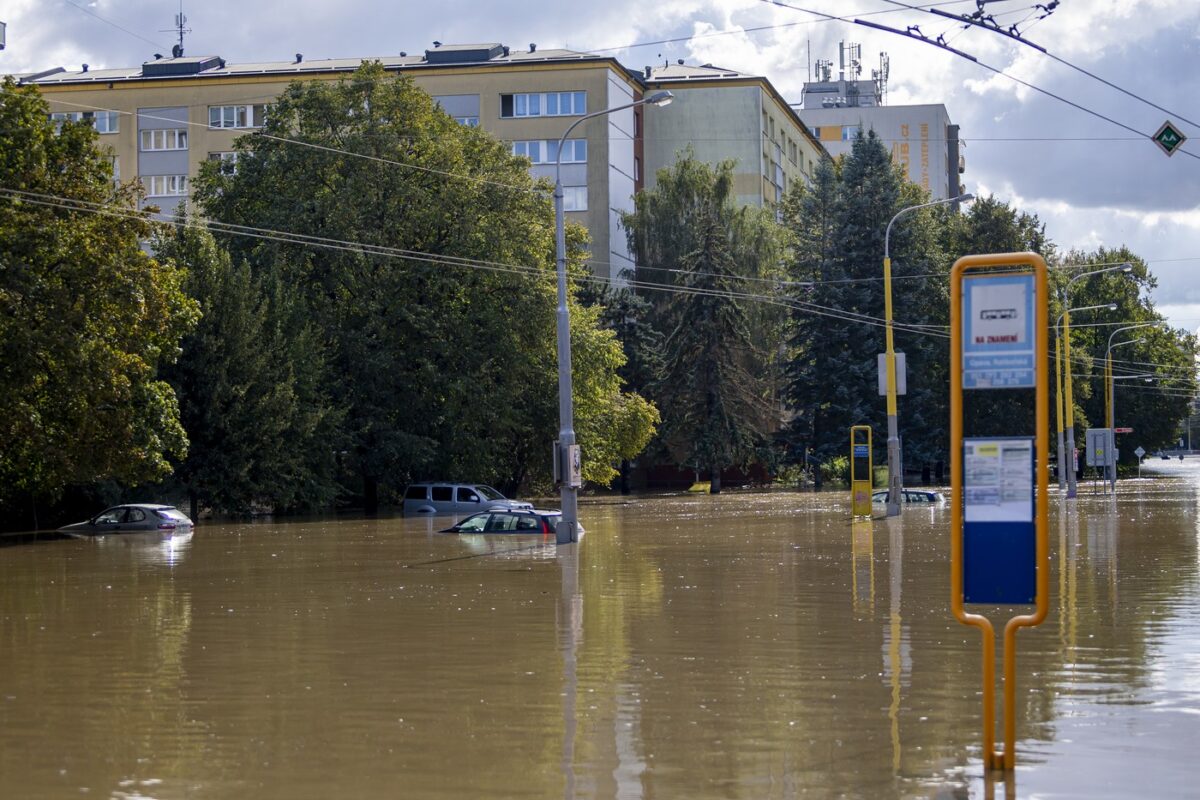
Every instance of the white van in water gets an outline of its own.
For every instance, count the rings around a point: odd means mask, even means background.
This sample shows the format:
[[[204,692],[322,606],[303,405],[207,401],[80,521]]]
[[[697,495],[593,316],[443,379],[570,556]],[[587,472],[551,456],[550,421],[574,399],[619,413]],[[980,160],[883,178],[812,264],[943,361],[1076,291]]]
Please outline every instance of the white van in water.
[[[508,499],[492,487],[479,484],[419,483],[410,485],[405,492],[403,503],[403,514],[468,514],[495,509],[516,510],[529,510],[533,508],[532,503]]]

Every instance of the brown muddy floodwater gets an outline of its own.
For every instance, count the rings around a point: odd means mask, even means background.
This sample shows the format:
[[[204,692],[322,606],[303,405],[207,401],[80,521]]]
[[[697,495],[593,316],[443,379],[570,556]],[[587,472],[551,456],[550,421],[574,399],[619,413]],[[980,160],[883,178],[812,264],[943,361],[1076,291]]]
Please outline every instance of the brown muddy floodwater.
[[[1193,761],[1200,741],[1200,584],[1197,560],[1200,465],[1162,462],[1166,478],[1123,481],[1115,505],[1082,486],[1075,513],[1060,514],[1057,494],[1051,502],[1051,613],[1043,626],[1019,634],[1018,764],[1015,785],[985,782],[980,757],[980,638],[949,615],[948,509],[908,508],[902,518],[851,525],[845,494],[729,494],[598,502],[581,508],[589,531],[580,545],[559,547],[536,536],[438,535],[449,520],[393,519],[202,525],[184,542],[121,536],[0,548],[0,798],[427,798],[1196,797]]]

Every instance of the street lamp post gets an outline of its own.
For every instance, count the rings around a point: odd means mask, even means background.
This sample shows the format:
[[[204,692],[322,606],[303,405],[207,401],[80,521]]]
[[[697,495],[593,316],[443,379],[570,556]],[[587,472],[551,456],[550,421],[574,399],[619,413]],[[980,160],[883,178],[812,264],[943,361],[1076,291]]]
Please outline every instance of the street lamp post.
[[[896,384],[891,281],[890,234],[892,227],[899,217],[909,212],[937,205],[965,202],[975,199],[971,193],[903,208],[894,215],[885,230],[885,253],[883,262],[886,332],[886,349],[885,362],[887,389],[887,417],[888,489],[887,516],[898,516],[901,512],[902,477],[900,463],[897,408],[897,388]]]
[[[556,542],[560,544],[579,541],[578,494],[579,482],[575,479],[576,471],[573,457],[577,455],[573,422],[573,390],[569,319],[567,299],[564,199],[561,177],[561,158],[566,139],[577,126],[590,119],[647,104],[666,106],[674,96],[668,91],[659,91],[638,101],[584,115],[569,126],[559,140],[556,154],[554,199],[555,215],[557,289],[557,343],[560,427],[557,457],[559,466],[562,518],[556,529]]]
[[[1068,303],[1071,286],[1077,281],[1096,275],[1117,271],[1129,274],[1132,270],[1132,265],[1127,262],[1122,264],[1077,275],[1068,281],[1062,292],[1062,308],[1067,309],[1062,316],[1062,349],[1064,365],[1064,378],[1066,421],[1066,447],[1068,462],[1067,498],[1077,497],[1076,471],[1074,467],[1074,454],[1075,448],[1073,394],[1071,371],[1070,340],[1070,316]]]
[[[1054,329],[1056,341],[1055,354],[1056,381],[1057,387],[1056,396],[1058,483],[1060,492],[1064,489],[1066,480],[1067,460],[1065,446],[1063,416],[1064,405],[1062,393],[1063,389],[1060,327],[1064,316],[1069,312],[1078,312],[1099,309],[1106,309],[1114,312],[1118,306],[1114,303],[1068,309],[1060,314],[1055,324]]]
[[[1111,351],[1117,347],[1144,341],[1144,337],[1114,343],[1113,339],[1119,334],[1125,331],[1160,325],[1165,321],[1155,321],[1119,327],[1110,334],[1106,351],[1105,366],[1106,390],[1105,394],[1106,416],[1106,427],[1111,430],[1115,427],[1114,378],[1112,368]],[[1109,478],[1114,488],[1116,480],[1116,468],[1114,463]],[[1115,449],[1115,432],[1112,444]]]

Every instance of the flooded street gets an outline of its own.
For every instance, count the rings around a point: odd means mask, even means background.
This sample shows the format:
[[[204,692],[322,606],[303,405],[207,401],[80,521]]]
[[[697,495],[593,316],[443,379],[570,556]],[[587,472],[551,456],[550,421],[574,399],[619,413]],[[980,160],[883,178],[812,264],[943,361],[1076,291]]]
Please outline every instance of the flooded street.
[[[0,798],[212,798],[248,797],[581,798],[1002,797],[1014,787],[984,782],[981,763],[980,636],[952,619],[949,607],[949,508],[906,508],[902,518],[850,524],[847,492],[746,494],[604,501],[580,508],[588,533],[579,545],[561,547],[539,536],[440,535],[448,518],[199,525],[189,541],[122,537],[32,543],[0,550]],[[1115,504],[1084,482],[1072,514],[1051,498],[1051,612],[1044,625],[1019,633],[1016,797],[1195,797],[1191,759],[1200,740],[1199,462],[1161,462],[1164,478],[1123,481]]]

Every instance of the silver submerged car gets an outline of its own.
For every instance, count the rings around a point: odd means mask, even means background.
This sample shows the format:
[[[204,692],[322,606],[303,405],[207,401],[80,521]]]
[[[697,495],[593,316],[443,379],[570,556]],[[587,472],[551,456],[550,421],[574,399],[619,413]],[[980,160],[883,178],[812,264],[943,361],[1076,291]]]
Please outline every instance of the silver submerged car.
[[[490,486],[479,484],[434,483],[414,483],[406,489],[403,504],[403,514],[468,514],[495,509],[533,509],[532,503],[509,499]]]
[[[194,526],[192,520],[173,506],[151,504],[126,504],[109,508],[88,520],[58,528],[62,532],[83,535],[100,535],[119,532],[156,532],[168,534],[191,532]]]

